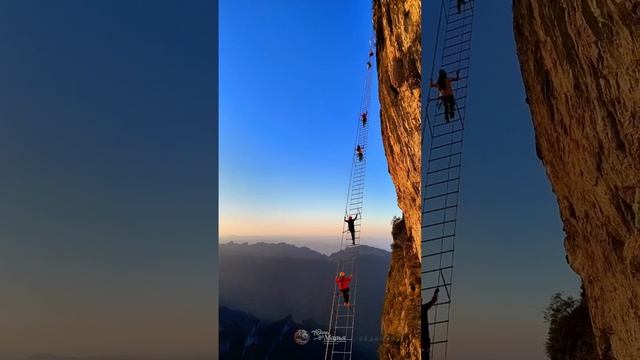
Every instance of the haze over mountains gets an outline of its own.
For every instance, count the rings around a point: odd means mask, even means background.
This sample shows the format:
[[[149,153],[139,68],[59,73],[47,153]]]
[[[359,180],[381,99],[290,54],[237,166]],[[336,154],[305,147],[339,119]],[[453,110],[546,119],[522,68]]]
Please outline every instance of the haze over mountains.
[[[307,236],[303,237],[289,236],[259,236],[230,235],[226,236],[222,236],[218,239],[220,245],[233,242],[237,244],[244,243],[250,244],[265,243],[272,244],[285,243],[294,245],[298,247],[305,247],[325,255],[331,255],[336,251],[340,241],[340,237],[332,236]],[[390,240],[386,237],[367,237],[367,243],[374,247],[385,250],[390,250]]]
[[[231,243],[219,245],[219,287],[220,305],[248,312],[261,319],[274,321],[289,315],[298,320],[313,319],[321,324],[328,322],[336,268],[336,261],[341,253],[327,256],[304,247],[298,247],[284,243],[276,244],[240,244]],[[371,335],[379,334],[379,317],[374,314],[380,314],[390,253],[376,248],[361,246],[359,250],[357,296],[364,301],[356,302],[361,312],[374,315],[359,318],[365,329],[371,329]]]
[[[232,310],[245,311],[247,317],[257,319],[265,323],[277,323],[286,320],[293,323],[317,323],[325,330],[329,319],[337,260],[343,254],[339,252],[328,256],[305,247],[297,247],[286,243],[272,244],[261,243],[253,244],[243,244],[227,243],[219,246],[219,287],[221,324],[225,315],[233,314]],[[390,256],[389,252],[364,245],[359,247],[357,297],[356,305],[359,313],[366,315],[356,317],[356,337],[379,338],[381,313]],[[368,343],[356,342],[356,346],[374,351],[378,341]]]

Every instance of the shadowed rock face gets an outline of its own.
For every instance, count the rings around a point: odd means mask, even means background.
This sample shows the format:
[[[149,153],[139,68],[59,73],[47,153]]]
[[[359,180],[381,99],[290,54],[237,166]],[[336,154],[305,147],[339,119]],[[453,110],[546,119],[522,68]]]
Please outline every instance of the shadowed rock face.
[[[635,225],[638,209],[634,209],[634,197],[640,183],[640,0],[558,0],[550,1],[514,0],[514,29],[520,63],[536,134],[536,150],[545,167],[558,201],[566,235],[565,246],[570,266],[582,277],[599,354],[604,359],[640,359],[640,234]]]
[[[392,248],[392,258],[388,276],[387,287],[382,316],[382,327],[383,341],[379,349],[379,359],[415,359],[420,360],[420,306],[421,302],[419,273],[421,268],[420,262],[416,261],[412,243],[406,231],[407,227],[402,219],[393,226],[392,234],[394,241]]]
[[[420,105],[421,61],[421,0],[374,0],[374,24],[376,32],[378,74],[382,137],[390,173],[398,194],[398,206],[403,210],[404,220],[395,224],[392,233],[394,240],[390,273],[387,282],[387,292],[383,311],[382,324],[383,340],[380,347],[380,359],[419,359],[420,355],[420,253],[421,213],[420,208],[421,160]]]

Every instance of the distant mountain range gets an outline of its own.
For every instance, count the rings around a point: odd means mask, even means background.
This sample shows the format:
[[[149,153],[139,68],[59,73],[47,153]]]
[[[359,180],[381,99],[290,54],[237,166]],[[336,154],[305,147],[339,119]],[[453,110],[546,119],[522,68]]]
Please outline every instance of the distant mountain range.
[[[323,359],[324,344],[320,341],[315,341],[310,337],[306,344],[300,345],[294,341],[294,335],[298,330],[305,329],[309,335],[315,329],[321,328],[318,324],[311,320],[306,320],[301,323],[297,323],[289,316],[272,323],[262,322],[250,314],[220,306],[219,328],[220,334],[220,346],[219,350],[220,360],[248,360],[281,359],[319,360]]]
[[[233,243],[240,244],[244,243],[251,244],[263,243],[270,244],[276,244],[281,243],[294,244],[298,247],[305,247],[325,255],[329,255],[335,252],[341,237],[331,236],[308,236],[304,237],[288,236],[250,236],[228,235],[219,238],[219,244]],[[387,237],[373,237],[367,236],[367,245],[383,249],[390,250],[391,240]]]
[[[287,319],[292,322],[303,319],[317,323],[323,330],[327,327],[334,288],[334,280],[338,258],[346,253],[340,252],[327,256],[305,247],[299,247],[285,243],[273,244],[246,244],[226,243],[219,246],[219,284],[220,306],[251,314],[252,319],[265,323],[274,323]],[[356,316],[356,338],[361,336],[380,338],[380,321],[386,281],[390,258],[390,252],[364,245],[359,247],[358,267],[357,274],[358,279],[356,305],[360,316]],[[360,349],[375,352],[376,342],[354,344]],[[222,322],[223,311],[221,307],[220,317]]]
[[[220,257],[240,256],[248,256],[271,257],[305,259],[321,259],[326,258],[326,256],[305,246],[300,247],[281,242],[282,243],[265,243],[261,242],[253,244],[229,242],[231,243],[221,244],[220,243],[219,250]]]
[[[276,359],[299,360],[324,360],[325,344],[321,341],[314,339],[313,331],[321,327],[314,320],[307,320],[297,323],[289,316],[277,321],[270,323],[262,321],[245,312],[234,310],[224,307],[220,307],[220,339],[219,360],[257,360]],[[353,358],[361,360],[377,360],[376,346],[354,346]],[[294,339],[294,334],[302,329],[306,330],[309,335],[309,341],[304,344],[297,344]]]

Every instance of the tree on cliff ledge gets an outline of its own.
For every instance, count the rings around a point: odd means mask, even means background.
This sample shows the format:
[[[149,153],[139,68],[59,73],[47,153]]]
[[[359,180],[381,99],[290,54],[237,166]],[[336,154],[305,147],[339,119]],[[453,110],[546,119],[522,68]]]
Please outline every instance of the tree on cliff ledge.
[[[580,299],[575,299],[570,296],[564,299],[560,293],[557,293],[552,296],[550,304],[544,312],[544,320],[549,323],[549,328],[545,346],[545,351],[548,357],[552,360],[600,360],[596,352],[595,343],[589,312],[584,297],[584,293],[581,293]]]

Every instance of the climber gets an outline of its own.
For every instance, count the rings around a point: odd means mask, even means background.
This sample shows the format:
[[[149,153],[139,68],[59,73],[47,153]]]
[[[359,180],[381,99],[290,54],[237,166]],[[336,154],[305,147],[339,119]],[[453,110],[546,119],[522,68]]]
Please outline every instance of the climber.
[[[366,64],[367,66],[367,70],[371,68],[372,66],[371,62],[369,60]]]
[[[430,301],[426,303],[421,305],[421,343],[422,351],[421,359],[425,360],[429,360],[430,350],[430,341],[428,325],[429,325],[428,316],[428,312],[431,308],[436,303],[438,298],[439,288],[436,288]]]
[[[336,282],[338,285],[339,290],[343,295],[344,302],[345,306],[352,306],[349,302],[349,284],[352,280],[352,276],[345,276],[345,272],[340,272],[338,277],[336,277]]]
[[[362,113],[361,112],[360,118],[362,122],[364,128],[365,125],[366,127],[367,117],[367,113],[366,111]]]
[[[371,50],[368,54],[369,57],[372,57],[374,54],[375,53]]]
[[[363,149],[359,144],[356,149],[356,152],[358,156],[360,162],[361,161],[363,160]]]
[[[443,68],[439,72],[439,76],[437,81],[435,84],[431,78],[430,80],[430,86],[434,88],[438,88],[442,102],[444,105],[444,113],[446,122],[448,122],[454,117],[455,113],[455,100],[453,90],[451,84],[454,81],[459,81],[459,69],[456,73],[456,78],[447,77],[447,73]]]
[[[457,0],[457,10],[459,15],[461,12],[462,7],[465,3],[465,0]]]
[[[358,217],[358,215],[357,213],[354,219],[350,214],[347,220],[346,216],[344,220],[348,225],[348,230],[351,234],[352,239],[352,243],[355,247],[355,221]]]

